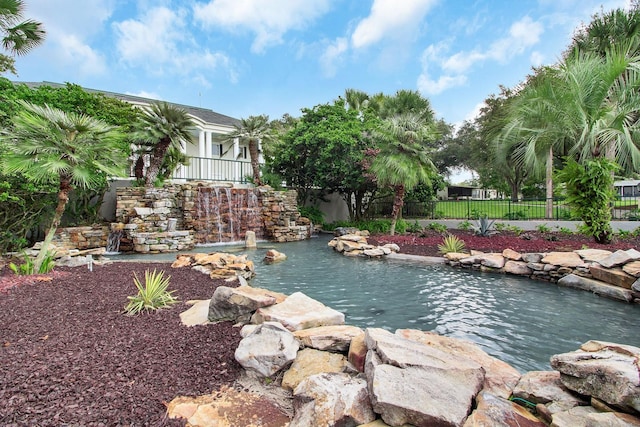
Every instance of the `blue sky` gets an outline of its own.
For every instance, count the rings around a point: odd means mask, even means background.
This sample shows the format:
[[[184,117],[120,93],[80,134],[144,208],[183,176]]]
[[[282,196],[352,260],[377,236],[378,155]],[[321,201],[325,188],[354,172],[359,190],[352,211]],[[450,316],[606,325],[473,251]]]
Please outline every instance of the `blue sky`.
[[[48,33],[46,42],[28,55],[17,59],[18,78],[9,78],[22,81],[72,82],[90,88],[137,95],[208,108],[237,118],[266,113],[274,120],[286,113],[299,117],[301,108],[333,101],[348,88],[392,94],[399,89],[419,90],[430,99],[438,117],[455,124],[473,116],[487,95],[498,92],[499,85],[512,86],[524,79],[533,66],[555,62],[569,43],[574,29],[598,11],[627,6],[628,0],[285,0],[82,0],[27,0],[27,16],[43,22]]]

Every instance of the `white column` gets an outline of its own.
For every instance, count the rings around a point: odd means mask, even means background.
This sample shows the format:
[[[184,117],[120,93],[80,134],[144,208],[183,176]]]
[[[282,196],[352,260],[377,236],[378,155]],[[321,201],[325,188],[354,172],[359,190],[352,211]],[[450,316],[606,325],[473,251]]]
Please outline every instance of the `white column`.
[[[234,164],[233,162],[234,167],[234,171],[232,179],[235,180],[240,180],[240,175],[238,159],[240,152],[239,138],[234,138],[233,147],[233,160],[235,160]]]
[[[201,157],[205,157],[205,133],[202,129],[199,133],[199,143],[198,145],[199,149],[198,153],[199,152],[198,156]]]
[[[258,161],[260,165],[264,164],[264,158],[262,152],[262,141],[260,138],[258,141]]]
[[[212,133],[208,130],[205,134],[205,158],[204,162],[206,165],[206,169],[207,173],[206,177],[209,179],[213,179],[214,172],[213,170],[211,158],[212,158]]]

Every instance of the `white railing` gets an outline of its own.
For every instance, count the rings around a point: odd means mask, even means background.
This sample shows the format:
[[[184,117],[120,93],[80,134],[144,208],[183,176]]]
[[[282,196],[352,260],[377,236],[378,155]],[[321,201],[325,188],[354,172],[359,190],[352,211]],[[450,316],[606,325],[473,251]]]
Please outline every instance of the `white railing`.
[[[183,165],[178,167],[174,172],[172,178],[177,179],[214,181],[224,181],[244,183],[248,182],[247,178],[252,176],[252,171],[250,162],[242,161],[196,157],[189,157],[189,165]]]

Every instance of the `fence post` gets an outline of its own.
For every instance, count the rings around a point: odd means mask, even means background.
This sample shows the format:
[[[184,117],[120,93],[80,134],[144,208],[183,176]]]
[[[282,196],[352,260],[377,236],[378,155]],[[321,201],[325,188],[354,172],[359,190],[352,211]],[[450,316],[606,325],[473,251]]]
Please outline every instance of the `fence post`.
[[[467,195],[467,200],[466,198],[467,204],[467,219],[470,219],[470,199]]]

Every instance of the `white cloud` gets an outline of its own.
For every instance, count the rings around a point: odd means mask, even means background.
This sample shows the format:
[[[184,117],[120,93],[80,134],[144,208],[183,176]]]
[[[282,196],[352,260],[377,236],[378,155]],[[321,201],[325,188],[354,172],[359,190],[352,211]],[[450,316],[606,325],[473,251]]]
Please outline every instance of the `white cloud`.
[[[340,61],[345,53],[348,49],[348,40],[342,37],[337,39],[329,45],[319,59],[325,76],[331,77],[335,75],[337,66],[336,63]]]
[[[157,7],[149,10],[137,19],[132,19],[112,24],[117,37],[116,46],[122,62],[131,66],[145,68],[148,72],[156,74],[173,73],[190,77],[206,87],[212,86],[204,75],[219,69],[226,70],[230,81],[236,83],[238,76],[230,59],[224,52],[212,52],[207,49],[201,50],[186,25],[187,13],[186,9],[171,10],[165,7]]]
[[[424,17],[437,0],[404,0],[399,2],[395,0],[374,0],[370,15],[364,19],[358,24],[351,37],[352,46],[357,49],[376,43],[387,37],[395,37],[402,35],[410,34],[417,30]]]
[[[60,48],[61,57],[57,58],[67,64],[74,64],[74,67],[79,71],[81,76],[102,75],[107,69],[105,60],[103,56],[89,47],[88,45],[84,44],[74,35],[66,35],[58,38],[57,42]]]
[[[328,12],[331,0],[321,0],[308,1],[300,0],[271,0],[267,6],[263,0],[212,0],[204,5],[197,3],[194,7],[194,16],[196,20],[201,22],[204,27],[211,28],[218,26],[229,31],[241,30],[255,33],[255,38],[251,50],[256,53],[263,53],[268,47],[281,44],[283,35],[291,30],[303,29],[317,18]]]
[[[153,92],[140,91],[136,93],[126,92],[126,94],[133,96],[135,96],[145,98],[159,100],[163,99],[161,96]]]
[[[447,89],[465,84],[467,80],[466,74],[475,64],[492,60],[505,64],[515,56],[521,54],[527,49],[537,44],[544,30],[543,25],[539,22],[533,21],[530,17],[526,16],[511,25],[508,35],[495,41],[485,50],[461,51],[448,56],[444,55],[449,49],[449,45],[445,43],[428,46],[423,53],[422,62],[422,72],[418,79],[418,86],[420,90],[428,94],[438,94]],[[442,73],[437,79],[431,77],[433,68],[439,68]],[[541,54],[536,55],[532,54],[531,58],[532,62],[542,60]]]
[[[535,67],[539,67],[540,66],[544,63],[545,57],[542,53],[538,51],[535,51],[531,53],[530,58],[531,65]]]

